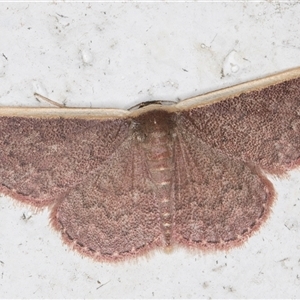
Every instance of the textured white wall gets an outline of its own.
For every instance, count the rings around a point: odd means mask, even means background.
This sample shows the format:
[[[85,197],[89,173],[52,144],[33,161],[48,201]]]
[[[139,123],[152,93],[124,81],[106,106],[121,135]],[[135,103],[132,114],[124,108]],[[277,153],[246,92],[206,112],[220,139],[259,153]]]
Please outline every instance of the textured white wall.
[[[0,3],[0,105],[33,106],[45,106],[49,104],[37,102],[32,93],[37,92],[68,106],[128,108],[142,101],[160,99],[182,99],[202,93],[268,75],[300,65],[300,3],[259,2],[226,3]],[[300,273],[299,268],[300,230],[299,218],[300,212],[299,172],[294,171],[289,178],[283,180],[273,179],[278,196],[271,218],[263,228],[242,247],[226,253],[207,254],[195,253],[179,250],[169,254],[157,252],[138,261],[115,265],[96,263],[73,252],[61,243],[59,235],[48,226],[48,210],[37,213],[27,207],[23,207],[4,197],[0,197],[0,297],[48,297],[70,298],[115,297],[164,298],[180,297],[189,298],[198,297],[246,298],[300,297]]]

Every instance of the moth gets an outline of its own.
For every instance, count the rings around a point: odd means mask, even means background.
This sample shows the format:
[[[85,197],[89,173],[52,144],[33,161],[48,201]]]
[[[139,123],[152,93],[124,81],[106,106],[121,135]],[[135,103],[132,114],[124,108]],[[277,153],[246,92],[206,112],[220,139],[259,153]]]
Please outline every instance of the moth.
[[[39,208],[48,207],[51,211],[50,221],[53,227],[61,233],[63,241],[82,254],[100,261],[118,261],[136,257],[158,248],[170,248],[180,246],[202,250],[224,250],[241,245],[260,228],[269,216],[275,193],[272,183],[267,178],[268,174],[282,176],[300,164],[300,68],[210,93],[165,106],[163,101],[145,103],[132,111],[116,109],[49,108],[22,108],[0,107],[0,192],[22,202]]]

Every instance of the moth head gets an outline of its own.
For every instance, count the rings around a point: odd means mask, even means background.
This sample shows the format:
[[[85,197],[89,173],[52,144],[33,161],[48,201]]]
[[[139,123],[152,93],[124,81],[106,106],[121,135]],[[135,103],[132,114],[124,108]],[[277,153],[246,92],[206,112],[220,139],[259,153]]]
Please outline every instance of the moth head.
[[[143,113],[134,118],[133,123],[133,129],[136,137],[138,141],[142,142],[146,142],[150,139],[152,139],[154,135],[163,133],[166,135],[171,137],[173,134],[175,123],[173,119],[172,113],[169,112],[163,109],[156,109],[154,110],[150,110]]]

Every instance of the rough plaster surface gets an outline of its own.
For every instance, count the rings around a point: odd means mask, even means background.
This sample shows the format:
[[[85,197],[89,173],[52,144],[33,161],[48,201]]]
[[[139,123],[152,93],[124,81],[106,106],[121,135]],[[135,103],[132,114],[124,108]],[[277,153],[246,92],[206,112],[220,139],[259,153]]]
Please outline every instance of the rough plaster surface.
[[[300,4],[273,2],[250,3],[244,2],[228,3],[0,3],[0,105],[47,106],[47,103],[40,103],[32,96],[35,91],[68,106],[128,108],[139,102],[157,99],[183,99],[205,92],[274,73],[294,67],[300,66]],[[77,254],[61,243],[60,236],[48,226],[48,211],[36,212],[2,196],[0,200],[0,298],[111,298],[115,297],[140,298],[267,298],[300,297],[300,221],[300,171],[293,171],[288,178],[282,180],[271,178],[278,193],[271,217],[265,226],[242,247],[226,253],[222,252],[209,254],[195,253],[175,249],[172,253],[157,252],[136,262],[118,264],[96,263]]]

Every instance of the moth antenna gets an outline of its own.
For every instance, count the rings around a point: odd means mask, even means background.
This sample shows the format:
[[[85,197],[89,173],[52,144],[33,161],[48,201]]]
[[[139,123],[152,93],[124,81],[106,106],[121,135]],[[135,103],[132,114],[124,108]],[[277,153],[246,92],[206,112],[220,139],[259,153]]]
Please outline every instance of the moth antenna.
[[[34,97],[35,96],[37,100],[42,100],[47,102],[53,105],[58,107],[62,108],[66,107],[64,105],[50,99],[37,93],[34,93]]]

